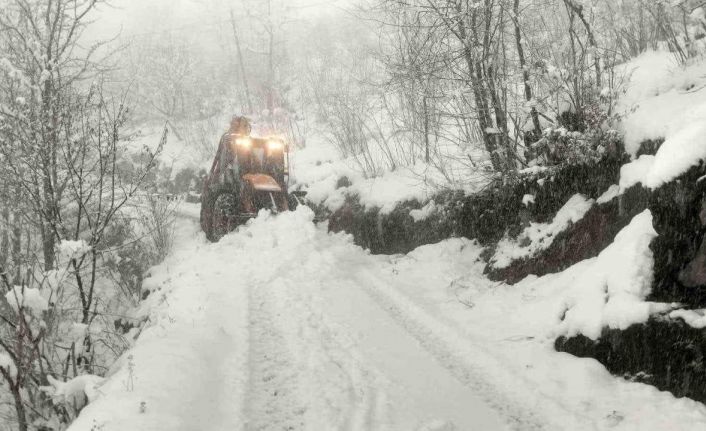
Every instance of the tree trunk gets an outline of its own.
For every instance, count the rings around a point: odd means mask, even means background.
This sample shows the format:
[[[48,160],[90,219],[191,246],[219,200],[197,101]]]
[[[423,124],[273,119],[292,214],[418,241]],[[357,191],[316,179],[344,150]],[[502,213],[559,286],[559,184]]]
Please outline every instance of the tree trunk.
[[[13,396],[17,418],[18,426],[18,431],[28,431],[28,427],[26,411],[22,397],[21,392],[21,388],[18,383],[17,385],[12,385],[11,390]]]
[[[41,120],[46,126],[42,131],[42,140],[39,155],[41,166],[42,205],[41,209],[42,227],[42,244],[44,263],[44,269],[48,271],[54,269],[54,258],[55,240],[54,233],[56,208],[54,204],[54,193],[52,180],[53,164],[53,152],[58,140],[57,131],[54,126],[53,105],[56,101],[51,76],[45,80],[42,90]]]
[[[482,69],[475,61],[472,50],[468,43],[468,39],[466,27],[464,21],[459,19],[458,30],[458,35],[462,44],[464,45],[463,52],[464,59],[468,68],[468,73],[474,98],[475,105],[478,112],[478,124],[483,137],[484,145],[490,156],[492,165],[495,171],[500,172],[504,172],[504,167],[497,147],[497,143],[494,136],[489,132],[492,127],[492,119],[490,115],[488,103],[487,93],[482,80]]]
[[[247,77],[241,46],[234,15],[232,8],[230,12],[232,26],[237,53],[241,74],[242,83],[247,103],[248,113],[253,114],[253,108]]]
[[[527,67],[522,42],[522,38],[519,20],[519,0],[514,0],[513,8],[515,37],[519,63],[522,72],[525,96],[525,100],[531,104],[533,96],[531,87],[529,83],[530,76]],[[538,112],[533,104],[530,109],[530,114],[532,121],[535,134],[538,139],[542,132]]]
[[[11,228],[10,219],[10,211],[9,206],[5,205],[2,209],[2,233],[0,236],[0,267],[7,268],[7,264],[10,259],[10,243],[9,232]]]
[[[428,164],[430,161],[430,153],[429,130],[429,117],[427,99],[426,94],[423,98],[423,112],[424,130],[425,152],[425,162]]]
[[[569,9],[577,16],[582,23],[589,39],[589,43],[593,50],[592,54],[594,62],[595,75],[596,79],[596,85],[600,92],[602,85],[602,73],[600,63],[600,59],[598,55],[598,48],[596,40],[591,27],[585,17],[583,10],[583,5],[575,3],[575,0],[564,0],[564,2]]]

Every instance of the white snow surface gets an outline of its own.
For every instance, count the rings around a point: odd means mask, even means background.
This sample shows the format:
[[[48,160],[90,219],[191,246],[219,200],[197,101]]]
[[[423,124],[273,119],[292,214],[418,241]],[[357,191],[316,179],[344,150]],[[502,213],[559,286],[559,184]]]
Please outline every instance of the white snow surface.
[[[596,203],[600,205],[609,202],[620,195],[621,189],[619,185],[615,184],[610,186],[601,196],[596,199]]]
[[[488,175],[479,169],[472,169],[451,159],[448,160],[447,172],[443,174],[432,166],[420,161],[409,166],[403,166],[366,176],[354,158],[342,158],[332,145],[318,138],[309,142],[307,148],[294,151],[291,156],[291,169],[295,184],[307,193],[307,199],[314,204],[323,205],[333,212],[340,209],[345,202],[347,196],[357,196],[360,203],[367,209],[378,208],[383,215],[389,213],[399,204],[406,201],[428,202],[434,194],[446,188],[451,188],[470,193],[478,190],[488,182]],[[348,184],[338,184],[339,179],[346,177]]]
[[[635,156],[639,148],[640,143],[647,139],[666,139],[655,156],[643,156],[633,162],[635,166],[623,168],[627,177],[621,177],[621,188],[639,183],[649,188],[655,188],[675,178],[700,161],[706,159],[706,60],[700,59],[685,67],[678,66],[671,53],[649,51],[622,67],[629,77],[626,93],[620,100],[618,108],[625,116],[621,124],[628,153]]]
[[[669,313],[669,317],[673,319],[681,318],[688,325],[692,327],[697,329],[701,329],[706,328],[706,310],[704,309],[690,310],[684,309],[675,310]]]
[[[416,223],[417,222],[425,220],[434,213],[437,209],[436,203],[431,199],[425,206],[420,209],[412,210],[410,211],[410,215]]]
[[[620,98],[618,109],[624,116],[621,127],[625,135],[626,150],[633,155],[638,151],[641,142],[647,139],[669,138],[693,123],[702,123],[706,118],[704,108],[706,101],[704,94],[706,90],[706,61],[699,59],[687,66],[679,66],[671,53],[663,51],[648,51],[624,65],[622,73],[627,76],[626,93]]]
[[[96,388],[105,380],[101,377],[92,375],[81,375],[65,382],[59,381],[48,375],[48,379],[51,386],[45,389],[54,399],[58,403],[65,403],[71,406],[82,406],[91,401],[95,400],[98,395]]]
[[[706,427],[706,407],[687,398],[677,399],[650,386],[613,377],[597,361],[555,352],[552,345],[558,332],[577,329],[582,300],[592,301],[595,295],[581,294],[607,282],[611,299],[597,310],[607,323],[623,319],[613,313],[641,310],[650,262],[646,245],[652,235],[649,212],[639,215],[602,255],[559,274],[529,278],[514,286],[496,285],[482,276],[481,248],[467,239],[452,239],[419,248],[405,256],[373,256],[353,244],[350,235],[329,233],[312,223],[313,213],[305,207],[273,218],[266,213],[216,244],[208,244],[191,219],[180,219],[174,254],[153,270],[147,286],[152,292],[139,313],[150,318],[133,348],[120,361],[70,431],[92,430],[253,430],[540,430],[688,430]]]
[[[666,304],[649,303],[644,300],[650,292],[653,275],[653,256],[648,244],[657,236],[652,224],[652,215],[648,209],[634,218],[629,225],[619,232],[614,242],[594,258],[581,263],[585,268],[571,285],[566,300],[559,332],[569,336],[581,334],[596,340],[604,327],[624,329],[635,323],[645,322],[655,312],[668,310],[670,306]]]
[[[535,196],[531,194],[525,194],[522,199],[522,201],[523,205],[527,206],[530,204],[534,204],[535,202]]]
[[[316,204],[322,204],[332,211],[340,209],[345,202],[347,196],[353,195],[358,196],[360,202],[366,209],[379,208],[382,214],[388,214],[401,202],[413,200],[424,202],[428,201],[435,189],[425,183],[424,166],[417,166],[385,172],[381,175],[367,178],[352,166],[349,160],[331,159],[314,163],[305,158],[308,153],[304,150],[294,155],[296,161],[293,169],[296,180],[307,192],[307,199]],[[346,177],[349,184],[337,188],[339,179]]]
[[[495,268],[504,268],[508,266],[515,260],[531,256],[542,250],[547,249],[553,242],[556,235],[568,228],[571,224],[580,220],[593,205],[594,201],[580,194],[574,194],[557,213],[551,223],[539,223],[531,222],[516,239],[505,238],[499,242],[491,261]]]
[[[702,160],[706,160],[706,115],[703,122],[691,124],[667,139],[661,146],[655,155],[643,155],[631,162],[621,167],[621,176],[620,181],[621,191],[639,183],[648,188],[654,189],[674,179]],[[706,113],[706,102],[703,106],[704,113]]]

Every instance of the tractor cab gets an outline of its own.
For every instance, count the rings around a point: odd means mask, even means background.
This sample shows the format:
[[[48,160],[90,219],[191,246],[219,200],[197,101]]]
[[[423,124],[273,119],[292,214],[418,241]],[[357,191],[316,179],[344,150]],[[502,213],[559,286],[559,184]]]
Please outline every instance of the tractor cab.
[[[230,139],[229,148],[235,160],[234,166],[241,171],[242,175],[249,175],[262,174],[271,176],[280,183],[284,183],[288,174],[288,149],[283,140],[274,137],[268,138],[256,138],[245,136],[231,135]]]
[[[215,241],[250,218],[256,217],[259,211],[263,209],[276,213],[289,210],[287,184],[289,175],[288,168],[288,145],[279,137],[256,137],[235,133],[227,133],[222,138],[210,171],[204,182],[204,189],[202,194],[201,223],[202,228],[210,240]]]

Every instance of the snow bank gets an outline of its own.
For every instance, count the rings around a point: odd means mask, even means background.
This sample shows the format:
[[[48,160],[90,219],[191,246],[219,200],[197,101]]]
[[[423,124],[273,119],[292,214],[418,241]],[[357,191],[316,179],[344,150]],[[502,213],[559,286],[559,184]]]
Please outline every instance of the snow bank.
[[[401,168],[392,172],[387,172],[381,176],[354,183],[348,190],[359,197],[361,203],[368,209],[375,208],[379,208],[382,214],[389,214],[399,204],[403,202],[412,200],[422,202],[428,200],[435,189],[426,183],[424,177],[418,174],[414,168]]]
[[[291,170],[295,183],[306,191],[308,200],[318,205],[323,205],[332,211],[338,210],[345,202],[345,187],[339,188],[339,179],[346,178],[349,183],[364,180],[363,176],[352,168],[344,161],[340,160],[335,150],[329,146],[319,145],[292,152]]]
[[[515,260],[531,256],[542,250],[549,248],[558,234],[583,217],[593,205],[594,201],[580,194],[575,194],[567,202],[557,213],[551,223],[532,223],[515,239],[505,238],[499,242],[491,261],[495,268],[506,268]]]
[[[625,94],[621,98],[618,105],[618,112],[623,112],[624,117],[621,125],[628,153],[635,155],[641,142],[648,139],[670,138],[692,123],[703,123],[706,119],[704,90],[706,92],[706,61],[702,60],[687,67],[679,67],[671,53],[650,51],[645,53],[623,66],[622,72],[629,77]]]
[[[641,182],[648,176],[650,171],[654,165],[654,160],[655,156],[649,155],[642,155],[637,159],[622,166],[620,172],[619,188],[621,193],[627,189]]]
[[[652,214],[647,210],[637,216],[616,237],[615,241],[588,264],[586,270],[576,277],[574,284],[569,287],[570,292],[565,299],[565,309],[559,327],[560,334],[571,336],[582,334],[592,339],[597,339],[604,327],[624,329],[633,324],[647,321],[650,315],[657,311],[669,309],[662,305],[645,302],[645,298],[650,292],[653,275],[653,256],[648,244],[657,236],[652,224]]]
[[[335,211],[341,208],[345,202],[347,196],[357,196],[361,204],[367,209],[379,208],[382,214],[388,214],[399,204],[406,201],[415,201],[422,202],[427,201],[437,189],[428,183],[420,172],[424,168],[420,166],[409,168],[400,168],[394,171],[389,171],[373,178],[366,178],[350,166],[350,161],[324,162],[317,166],[300,167],[297,171],[297,181],[307,192],[307,199],[314,204],[326,206],[330,211]],[[347,179],[342,184],[338,181],[343,178]]]
[[[62,403],[74,407],[82,407],[96,399],[99,395],[98,388],[105,378],[93,375],[84,375],[76,377],[66,382],[62,382],[55,379],[49,374],[48,379],[51,386],[42,389],[53,398],[56,403]]]
[[[177,220],[174,251],[163,263],[151,269],[144,286],[151,294],[130,317],[147,322],[144,327],[136,331],[140,335],[135,342],[136,332],[126,336],[134,345],[113,366],[103,382],[95,381],[97,397],[89,403],[69,429],[73,431],[168,430],[230,430],[243,429],[241,410],[243,403],[242,394],[247,385],[247,294],[237,283],[248,268],[238,265],[227,248],[207,244],[192,218]],[[72,394],[82,387],[90,399],[94,394],[89,392],[95,382],[85,378],[58,392]]]
[[[514,285],[498,284],[485,278],[481,246],[464,239],[455,239],[419,248],[406,256],[390,258],[380,256],[379,260],[388,260],[390,269],[373,287],[389,299],[383,306],[399,313],[401,321],[418,335],[421,344],[437,354],[440,361],[449,364],[452,371],[485,394],[504,392],[544,420],[539,429],[585,431],[613,429],[625,431],[651,431],[700,429],[706,426],[706,406],[687,398],[679,398],[648,385],[613,376],[596,360],[555,352],[554,345],[557,334],[563,332],[561,317],[570,301],[582,299],[593,300],[598,294],[579,299],[575,293],[579,283],[589,283],[597,269],[597,258],[579,263],[562,272],[541,277],[529,277]],[[620,316],[604,314],[618,312],[618,299],[628,309],[641,306],[629,303],[633,294],[619,292],[620,280],[631,277],[628,270],[618,267],[644,263],[643,254],[649,252],[645,244],[652,235],[648,213],[639,216],[621,236],[610,255],[603,256],[600,260],[614,259],[613,270],[622,274],[613,276],[603,261],[603,271],[595,277],[604,281],[610,279],[615,303],[609,306],[612,310],[599,310],[607,318],[618,320]],[[473,379],[477,376],[488,379],[490,385],[484,386]],[[517,429],[534,429],[531,424],[519,421]],[[626,244],[634,241],[640,242],[633,248]]]
[[[438,191],[450,187],[470,193],[477,191],[487,183],[488,177],[483,171],[471,169],[450,159],[445,167],[446,172],[442,173],[431,165],[421,162],[408,166],[404,166],[367,176],[363,174],[359,164],[354,158],[342,158],[331,145],[324,142],[318,142],[303,149],[292,153],[292,173],[296,187],[306,191],[308,200],[317,205],[322,205],[333,211],[340,209],[345,202],[347,196],[357,196],[360,203],[367,209],[377,208],[384,214],[390,213],[398,204],[408,201],[426,202]]]
[[[643,156],[623,168],[620,183],[622,190],[640,182],[647,188],[655,188],[673,179],[706,158],[706,59],[686,67],[679,67],[669,52],[647,52],[623,66],[623,73],[629,76],[626,92],[619,102],[618,109],[624,116],[620,126],[624,135],[626,150],[634,157],[644,139],[665,140],[655,156]]]
[[[686,126],[681,130],[675,133],[664,142],[655,155],[643,155],[632,162],[625,165],[621,168],[620,186],[622,190],[641,182],[646,187],[654,189],[676,178],[693,166],[698,165],[700,161],[706,160],[706,102],[700,107],[704,114],[703,120],[695,122]]]

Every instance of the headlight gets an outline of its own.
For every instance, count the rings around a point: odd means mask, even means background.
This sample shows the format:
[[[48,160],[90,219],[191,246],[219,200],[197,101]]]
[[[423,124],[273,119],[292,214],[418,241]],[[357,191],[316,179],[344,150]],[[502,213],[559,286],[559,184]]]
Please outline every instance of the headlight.
[[[284,144],[282,141],[274,139],[270,139],[267,143],[267,147],[270,152],[276,151],[280,151],[284,149]]]
[[[252,141],[250,138],[246,137],[237,137],[235,141],[236,145],[241,148],[249,149],[252,145]]]

